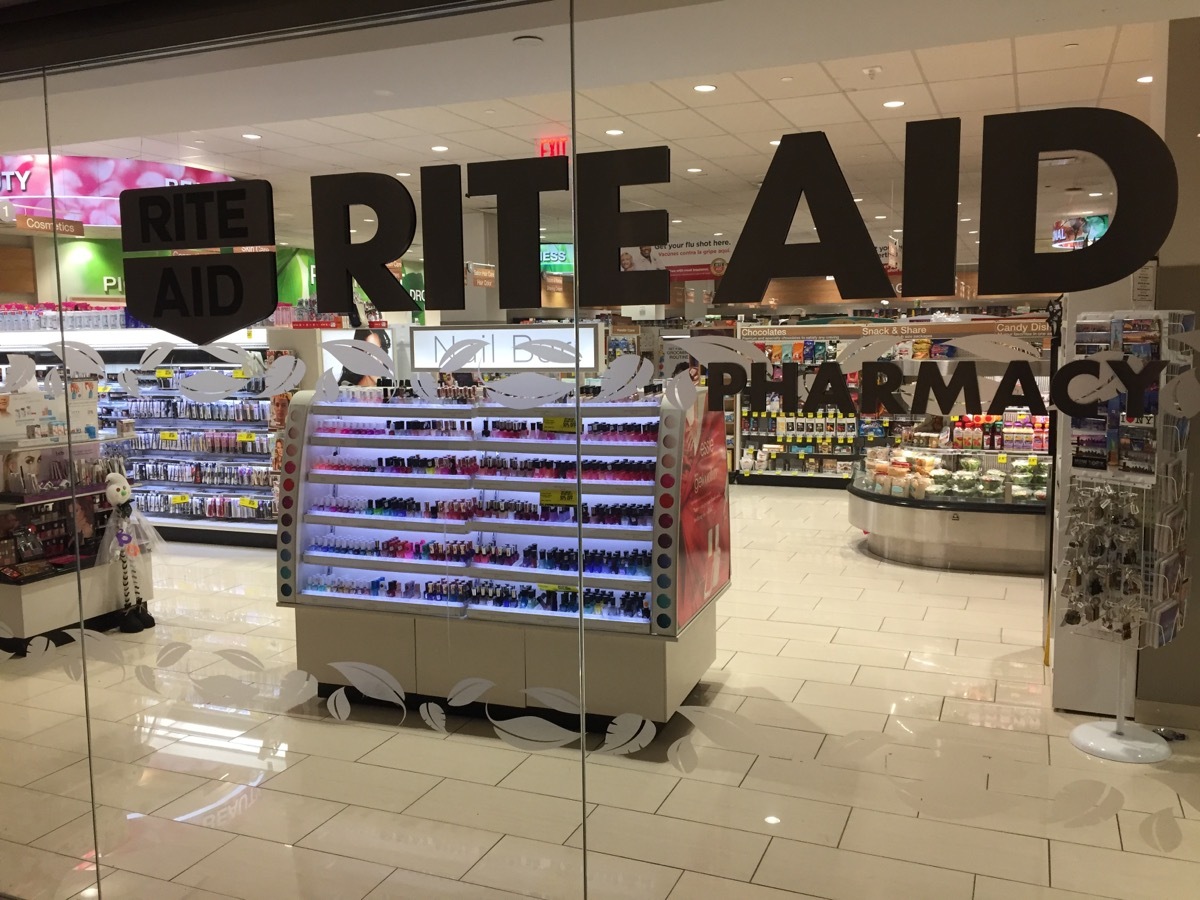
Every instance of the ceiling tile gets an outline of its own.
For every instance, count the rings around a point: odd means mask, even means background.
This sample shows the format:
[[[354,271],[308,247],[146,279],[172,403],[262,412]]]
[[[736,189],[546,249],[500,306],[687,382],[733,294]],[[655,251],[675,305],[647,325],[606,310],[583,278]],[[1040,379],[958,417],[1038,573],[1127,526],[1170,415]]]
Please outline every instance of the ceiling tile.
[[[1047,71],[1025,72],[1018,74],[1018,99],[1022,110],[1033,106],[1059,105],[1087,101],[1095,102],[1100,95],[1106,66],[1089,66],[1087,67]]]
[[[534,142],[526,141],[501,131],[490,129],[482,129],[477,131],[456,133],[454,139],[459,144],[505,158],[522,158],[536,155],[536,146]]]
[[[657,82],[657,86],[681,102],[685,106],[696,108],[754,101],[760,98],[748,86],[733,75],[723,74],[674,79]],[[717,91],[707,92],[699,92],[694,90],[695,85],[709,85],[717,87]]]
[[[538,124],[544,121],[544,117],[538,113],[505,100],[492,100],[469,102],[447,105],[443,108],[452,113],[464,117],[490,128],[520,125]]]
[[[299,120],[297,121],[268,123],[265,127],[274,133],[296,138],[311,143],[329,145],[352,142],[359,139],[360,135],[311,120]]]
[[[367,113],[319,118],[313,121],[365,137],[386,140],[418,135],[419,130],[395,120],[378,115]]]
[[[770,100],[838,92],[838,87],[818,63],[802,63],[796,65],[736,72],[738,78],[752,89],[760,97]]]
[[[514,104],[539,114],[543,120],[562,123],[569,123],[571,118],[571,96],[568,91],[511,98]],[[576,113],[577,119],[588,119],[615,115],[614,111],[588,98],[581,93],[577,93],[575,99]],[[618,110],[616,114],[623,112]]]
[[[577,130],[578,134],[593,138],[602,143],[617,147],[641,147],[661,142],[661,137],[653,132],[624,118],[605,118],[583,120],[578,123]],[[605,133],[612,129],[621,130],[624,134],[613,136]]]
[[[723,132],[721,128],[694,111],[680,110],[634,115],[628,117],[637,124],[670,140],[717,135]]]
[[[678,140],[676,146],[687,152],[696,156],[708,159],[725,156],[734,157],[744,154],[752,149],[740,139],[731,135],[716,135],[705,137],[684,139]]]
[[[1116,63],[1108,67],[1103,87],[1102,96],[1111,97],[1121,97],[1141,94],[1150,95],[1154,92],[1154,84],[1143,84],[1136,81],[1139,77],[1150,75],[1160,82],[1166,77],[1165,67],[1160,67],[1148,60],[1130,62]]]
[[[932,98],[924,85],[911,85],[905,86],[853,91],[846,94],[866,119],[886,121],[896,119],[905,120],[935,116],[937,111]],[[905,105],[899,108],[886,108],[883,103],[890,101],[903,101]]]
[[[1165,26],[1158,26],[1152,23],[1125,25],[1120,27],[1113,56],[1113,62],[1124,62],[1155,58],[1159,55],[1155,51],[1156,38],[1155,33],[1156,28]]]
[[[949,81],[1013,73],[1013,43],[1008,39],[952,45],[948,47],[922,49],[915,51],[926,81]]]
[[[425,107],[403,110],[379,112],[380,115],[431,135],[445,135],[457,132],[474,130],[478,128],[478,123],[470,119],[457,115],[439,107]]]
[[[1107,63],[1111,56],[1116,35],[1115,27],[1015,37],[1017,72],[1026,72],[1076,68]],[[1068,44],[1079,45],[1069,49]]]
[[[770,163],[770,157],[765,154],[750,155],[731,157],[712,157],[712,162],[730,173],[760,180],[765,174]]]
[[[643,83],[585,90],[580,93],[604,107],[606,111],[624,116],[636,113],[646,113],[681,109],[686,105],[654,84]]]
[[[861,121],[862,117],[852,103],[842,94],[829,94],[809,97],[783,99],[771,101],[772,105],[794,125],[806,129],[812,129],[820,125]]]
[[[746,132],[763,131],[776,131],[776,138],[790,127],[789,121],[765,101],[756,101],[707,107],[699,111],[706,117],[730,133],[739,135]]]
[[[1116,98],[1105,98],[1099,101],[1098,106],[1104,108],[1120,111],[1133,116],[1149,124],[1151,117],[1151,99],[1149,94],[1142,94]]]
[[[273,132],[264,126],[252,125],[212,129],[211,134],[216,137],[235,143],[243,149],[265,148],[274,149],[287,149],[292,147],[308,145],[310,142],[297,138]],[[259,140],[251,141],[245,139],[241,136],[247,133],[253,133],[261,135]]]
[[[1015,79],[1009,74],[996,76],[949,81],[941,81],[929,84],[930,90],[942,113],[949,114],[986,109],[1015,106],[1016,100]]]
[[[867,57],[856,57],[824,62],[824,67],[841,89],[849,91],[922,83],[924,79],[912,53],[908,51],[890,53],[883,53]],[[862,70],[877,67],[883,70],[872,77]]]
[[[846,148],[878,143],[881,138],[871,124],[862,121],[837,124],[823,124],[816,129],[825,133],[835,151],[840,152]],[[888,120],[888,124],[894,121],[903,126],[903,122],[896,120]],[[900,134],[902,139],[904,132],[902,128]]]
[[[970,136],[977,136],[982,135],[986,118],[993,115],[1002,115],[1015,113],[1018,109],[1015,106],[971,112],[964,112],[959,115],[961,122],[961,134],[964,139]]]

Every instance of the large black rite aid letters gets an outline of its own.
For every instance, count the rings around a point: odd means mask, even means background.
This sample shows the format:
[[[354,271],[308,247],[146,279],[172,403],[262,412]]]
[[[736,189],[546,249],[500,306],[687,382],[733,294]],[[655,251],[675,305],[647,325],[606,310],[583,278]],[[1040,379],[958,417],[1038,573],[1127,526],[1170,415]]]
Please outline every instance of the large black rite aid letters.
[[[268,250],[242,253],[126,258],[124,264],[127,309],[138,319],[196,344],[206,343],[268,317],[278,304],[275,253]],[[123,248],[127,253],[275,245],[272,188],[267,181],[254,180],[133,190],[123,192],[120,197]]]
[[[1067,108],[984,117],[979,285],[981,294],[1059,293],[1089,289],[1118,281],[1152,259],[1170,232],[1177,208],[1178,180],[1170,151],[1154,131],[1127,113],[1095,108]],[[761,302],[772,279],[833,275],[843,298],[868,300],[894,297],[894,291],[825,134],[813,132],[783,135],[716,293],[716,304]],[[312,192],[318,292],[326,312],[349,312],[353,280],[384,310],[413,310],[413,300],[385,267],[410,248],[417,228],[416,206],[405,185],[387,175],[356,173],[313,177]],[[577,297],[583,307],[659,303],[668,295],[668,273],[619,270],[620,248],[669,241],[667,210],[621,211],[621,186],[670,182],[670,152],[668,147],[577,154],[574,189],[577,211]],[[938,119],[906,124],[904,290],[908,296],[951,296],[955,289],[960,120]],[[540,306],[536,223],[541,192],[568,189],[566,159],[554,157],[469,164],[468,194],[496,196],[499,234],[498,256],[502,307]],[[1118,207],[1106,235],[1092,247],[1063,254],[1035,253],[1039,153],[1092,152],[1108,165],[1117,184]],[[461,166],[443,165],[421,169],[426,301],[430,309],[464,309]],[[358,203],[374,210],[379,232],[371,241],[354,245],[349,236],[349,208]],[[800,199],[806,199],[820,240],[789,244],[787,237]]]

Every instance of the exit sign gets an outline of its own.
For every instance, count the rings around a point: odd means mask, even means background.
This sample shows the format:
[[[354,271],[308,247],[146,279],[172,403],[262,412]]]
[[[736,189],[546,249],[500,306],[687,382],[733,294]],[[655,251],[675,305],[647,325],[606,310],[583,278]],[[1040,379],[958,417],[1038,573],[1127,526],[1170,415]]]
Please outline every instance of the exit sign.
[[[568,155],[568,136],[558,136],[556,137],[539,138],[537,143],[538,155],[541,157],[564,157]]]

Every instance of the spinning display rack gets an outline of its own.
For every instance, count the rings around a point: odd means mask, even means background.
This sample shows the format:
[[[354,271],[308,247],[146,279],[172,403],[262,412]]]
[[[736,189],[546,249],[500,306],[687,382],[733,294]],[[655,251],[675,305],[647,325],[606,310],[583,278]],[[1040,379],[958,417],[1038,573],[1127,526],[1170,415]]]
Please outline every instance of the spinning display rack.
[[[310,392],[297,393],[289,410],[284,455],[278,552],[280,603],[296,607],[298,663],[324,683],[346,683],[328,663],[350,658],[385,666],[422,695],[444,696],[464,674],[487,678],[498,685],[497,701],[523,707],[525,685],[578,691],[577,629],[582,619],[589,648],[588,711],[611,716],[632,711],[665,722],[715,658],[715,612],[710,602],[729,584],[729,528],[723,414],[704,412],[704,390],[687,412],[655,400],[587,404],[552,404],[525,411],[479,403],[315,403]]]

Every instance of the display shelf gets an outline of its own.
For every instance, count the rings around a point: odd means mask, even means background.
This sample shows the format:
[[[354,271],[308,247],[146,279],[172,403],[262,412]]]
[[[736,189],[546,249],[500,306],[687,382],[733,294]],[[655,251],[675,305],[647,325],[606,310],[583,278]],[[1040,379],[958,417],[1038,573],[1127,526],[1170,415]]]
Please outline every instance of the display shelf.
[[[581,535],[584,539],[621,540],[635,542],[649,542],[653,535],[653,526],[638,527],[597,525],[569,523],[549,523],[536,521],[479,518],[471,520],[471,530],[488,533],[511,533],[541,536],[574,538]]]
[[[397,487],[469,490],[473,485],[473,476],[427,475],[354,471],[318,471],[310,472],[306,480],[311,484],[346,485],[358,485],[378,487]]]
[[[456,577],[467,577],[471,568],[468,564],[456,562],[369,556],[336,553],[323,551],[308,551],[303,554],[302,562],[336,568],[349,568],[373,571],[403,572],[419,575],[452,575]]]
[[[406,437],[390,435],[340,435],[314,434],[309,439],[309,445],[316,447],[353,448],[376,449],[391,449],[463,451],[475,449],[475,442],[468,438],[423,437],[416,436]]]
[[[491,490],[526,491],[536,491],[565,488],[576,489],[577,483],[574,479],[530,478],[511,478],[499,476],[473,476],[470,481],[473,487]],[[655,485],[653,481],[634,482],[582,480],[582,495],[598,495],[647,496],[655,493]]]
[[[142,478],[138,480],[137,485],[145,488],[158,487],[187,488],[191,492],[201,492],[242,493],[246,492],[265,493],[273,493],[274,488],[270,486],[237,484],[233,483],[203,483],[179,481],[164,479],[152,479]]]
[[[644,634],[646,630],[646,619],[631,617],[599,616],[585,613],[582,617],[585,629],[602,627],[605,631],[634,634]],[[558,612],[543,610],[532,611],[524,609],[521,613],[523,621],[532,626],[578,629],[581,621],[579,612]],[[511,611],[481,606],[467,605],[467,617],[478,621],[505,622],[512,620]]]
[[[327,591],[302,591],[300,595],[301,601],[314,606],[338,609],[383,610],[390,612],[401,612],[418,615],[445,617],[448,612],[460,617],[466,608],[462,603],[428,601],[421,599],[366,595]]]
[[[106,486],[89,486],[85,488],[72,490],[68,488],[58,491],[42,494],[35,497],[0,494],[0,497],[11,497],[8,501],[0,499],[0,511],[8,511],[76,498],[91,497],[105,494]]]
[[[545,569],[477,565],[469,566],[470,573],[481,578],[531,584],[551,584],[570,589],[579,584],[579,573]],[[647,576],[626,576],[588,573],[583,575],[582,584],[584,588],[631,591],[649,591],[652,585],[651,578]]]
[[[388,516],[364,516],[333,512],[316,512],[306,514],[302,520],[307,524],[352,527],[396,531],[420,532],[442,534],[467,534],[479,529],[472,528],[470,523],[461,521]]]
[[[246,519],[191,519],[183,517],[172,517],[146,513],[146,518],[158,528],[178,528],[195,529],[199,531],[234,532],[257,535],[272,536],[276,533],[276,523]]]
[[[490,437],[486,439],[489,448],[499,448],[495,452],[503,451],[544,455],[566,455],[575,456],[577,444],[575,440],[549,441],[525,440]],[[643,442],[598,442],[584,440],[577,443],[584,458],[591,456],[628,456],[644,458],[656,456],[656,444]]]
[[[149,328],[118,328],[114,329],[72,329],[64,332],[67,340],[82,343],[98,351],[113,350],[144,350],[156,343],[167,342],[179,349],[198,349],[198,345],[182,341],[174,335],[159,329]],[[56,330],[0,332],[0,345],[8,352],[25,352],[42,350],[58,343],[63,336]],[[246,348],[265,348],[267,344],[266,328],[252,328],[237,331],[217,340]]]
[[[429,404],[418,402],[358,403],[340,401],[331,403],[315,402],[312,406],[313,413],[328,416],[393,418],[434,414],[444,418],[476,418],[539,419],[549,416],[576,416],[587,418],[655,418],[659,415],[657,403],[590,403],[586,401],[577,407],[573,404],[545,405],[532,409],[514,409],[496,404]]]

